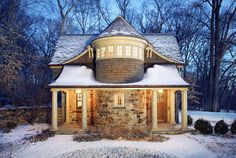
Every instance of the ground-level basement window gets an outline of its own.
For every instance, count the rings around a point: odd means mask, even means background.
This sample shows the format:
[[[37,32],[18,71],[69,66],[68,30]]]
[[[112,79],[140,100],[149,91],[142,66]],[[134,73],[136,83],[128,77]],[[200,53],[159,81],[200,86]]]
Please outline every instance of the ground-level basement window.
[[[114,97],[114,107],[124,107],[124,94],[122,93],[116,93]]]

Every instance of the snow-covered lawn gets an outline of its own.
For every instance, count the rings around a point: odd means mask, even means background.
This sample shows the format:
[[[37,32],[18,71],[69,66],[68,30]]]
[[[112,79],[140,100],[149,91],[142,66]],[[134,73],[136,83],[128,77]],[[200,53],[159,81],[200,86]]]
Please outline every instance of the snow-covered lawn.
[[[47,128],[47,124],[37,124],[34,126],[27,125],[23,126],[19,126],[10,133],[8,134],[0,134],[0,140],[2,147],[0,145],[0,157],[7,157],[22,158],[63,158],[98,157],[127,157],[131,158],[134,157],[165,157],[169,158],[173,157],[186,158],[213,158],[217,157],[226,158],[236,158],[236,136],[228,134],[224,136],[217,136],[213,135],[209,136],[188,134],[174,135],[164,135],[170,139],[164,142],[129,141],[121,140],[104,140],[92,142],[75,142],[72,135],[56,135],[43,142],[31,143],[23,143],[22,139],[26,136],[29,136],[35,134],[43,129]],[[189,112],[194,119],[203,118],[207,119],[213,122],[223,119],[228,123],[231,123],[236,117],[236,113],[221,113],[201,112],[191,111]]]

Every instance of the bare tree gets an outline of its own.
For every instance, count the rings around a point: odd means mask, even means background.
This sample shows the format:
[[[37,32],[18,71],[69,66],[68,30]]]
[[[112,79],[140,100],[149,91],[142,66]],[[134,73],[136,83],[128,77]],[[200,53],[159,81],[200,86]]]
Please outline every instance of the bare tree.
[[[116,0],[117,3],[121,13],[121,16],[125,19],[127,19],[127,16],[128,10],[131,4],[131,0]]]
[[[65,27],[66,23],[69,18],[70,13],[72,12],[74,8],[78,5],[79,0],[57,0],[57,3],[60,15],[60,34],[64,34],[66,31]]]

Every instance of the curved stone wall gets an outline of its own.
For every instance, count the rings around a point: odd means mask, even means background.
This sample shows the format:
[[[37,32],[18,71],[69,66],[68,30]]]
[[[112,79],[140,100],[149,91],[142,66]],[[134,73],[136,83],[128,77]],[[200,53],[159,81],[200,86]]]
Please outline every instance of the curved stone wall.
[[[112,59],[108,59],[98,60],[96,62],[96,80],[100,82],[107,83],[127,83],[136,82],[142,80],[144,75],[144,63],[143,61],[138,59],[122,58],[110,58]]]

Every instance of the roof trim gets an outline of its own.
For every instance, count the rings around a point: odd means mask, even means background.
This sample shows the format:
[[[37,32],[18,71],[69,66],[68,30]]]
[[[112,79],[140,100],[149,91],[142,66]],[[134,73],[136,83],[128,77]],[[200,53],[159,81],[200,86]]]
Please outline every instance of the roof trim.
[[[178,61],[165,56],[166,55],[164,55],[160,53],[154,49],[152,51],[157,55],[164,59],[168,61],[176,64],[181,64],[183,65],[186,64]]]
[[[72,58],[67,60],[60,64],[67,64],[75,60],[76,60],[87,53],[88,52],[86,48],[84,51],[83,51],[79,54]]]
[[[111,88],[109,89],[118,88],[144,88],[144,89],[147,88],[188,88],[191,86],[189,85],[170,85],[172,86],[161,85],[155,86],[157,85],[100,85],[102,86],[98,85],[85,86],[81,85],[75,85],[71,86],[65,85],[56,86],[48,85],[48,87],[55,88]]]

